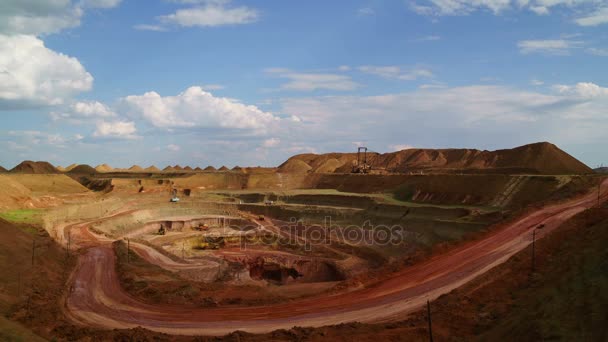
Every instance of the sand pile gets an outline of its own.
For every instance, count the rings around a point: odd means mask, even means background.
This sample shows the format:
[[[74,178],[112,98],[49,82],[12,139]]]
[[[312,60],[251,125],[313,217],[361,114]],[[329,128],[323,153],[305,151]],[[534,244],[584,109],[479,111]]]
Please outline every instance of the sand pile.
[[[208,166],[203,170],[206,171],[216,171],[218,170],[214,167],[212,166]]]
[[[175,171],[173,167],[172,166],[169,166],[165,167],[162,171],[166,172],[170,172]]]
[[[203,171],[204,170],[199,167],[197,167],[193,170],[197,172]]]
[[[279,166],[279,172],[284,173],[306,173],[313,169],[310,165],[303,161],[298,159],[291,159]]]
[[[228,167],[224,166],[223,166],[219,168],[218,171],[229,171]]]
[[[10,170],[11,173],[30,174],[56,174],[61,173],[57,169],[47,162],[41,161],[33,162],[35,161],[24,161]]]
[[[134,165],[128,169],[128,171],[133,172],[142,172],[144,171],[142,167],[138,165]]]
[[[111,172],[115,170],[110,166],[109,165],[104,163],[104,164],[99,165],[95,167],[95,170],[99,172]]]
[[[174,166],[173,165],[173,169],[176,171],[183,171],[183,169],[179,164]]]
[[[593,172],[590,168],[554,145],[549,143],[543,142],[523,146],[511,149],[492,151],[484,151],[472,149],[409,149],[385,154],[371,153],[367,155],[368,163],[375,169],[380,169],[392,172],[412,172],[428,170],[430,172],[467,171],[501,173],[564,174],[585,174]],[[357,159],[357,153],[331,153],[322,155],[310,154],[305,154],[294,156],[278,168],[283,172],[303,171],[308,166],[316,172],[333,172],[346,173],[350,172]],[[330,170],[335,167],[334,171]]]
[[[66,167],[65,168],[65,172],[67,172],[78,166],[78,164],[72,164]]]
[[[187,166],[182,169],[185,171],[193,171],[193,169],[189,166]]]
[[[143,171],[150,172],[160,172],[160,170],[156,167],[153,165],[150,166]]]
[[[96,174],[98,173],[96,169],[88,165],[84,164],[74,167],[66,173],[73,174]]]
[[[322,163],[322,164],[314,169],[315,174],[316,173],[332,173],[342,166],[343,166],[343,162],[339,161],[339,160],[334,158],[330,158]]]

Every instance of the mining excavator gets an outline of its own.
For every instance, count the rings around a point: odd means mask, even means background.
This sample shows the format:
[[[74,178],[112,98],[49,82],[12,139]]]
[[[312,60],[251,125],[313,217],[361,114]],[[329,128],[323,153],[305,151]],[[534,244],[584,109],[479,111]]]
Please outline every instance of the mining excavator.
[[[368,150],[367,147],[359,147],[357,153],[357,157],[356,164],[353,165],[352,169],[352,173],[359,173],[366,174],[370,172],[371,170],[371,166],[368,162],[367,155]]]

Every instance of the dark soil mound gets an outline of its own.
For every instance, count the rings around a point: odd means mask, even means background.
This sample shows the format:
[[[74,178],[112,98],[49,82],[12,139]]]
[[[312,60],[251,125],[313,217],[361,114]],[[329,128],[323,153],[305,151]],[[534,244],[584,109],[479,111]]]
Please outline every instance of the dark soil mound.
[[[36,161],[38,162],[30,161],[24,161],[10,170],[11,173],[30,174],[56,174],[60,173],[54,166],[47,162],[43,161]]]
[[[0,167],[0,173],[4,173],[9,171],[8,170],[1,166]]]
[[[203,170],[206,171],[216,171],[218,170],[214,167],[212,166],[208,166]]]
[[[88,165],[84,164],[80,165],[79,165],[67,172],[67,173],[72,174],[97,174],[98,172],[96,169]]]

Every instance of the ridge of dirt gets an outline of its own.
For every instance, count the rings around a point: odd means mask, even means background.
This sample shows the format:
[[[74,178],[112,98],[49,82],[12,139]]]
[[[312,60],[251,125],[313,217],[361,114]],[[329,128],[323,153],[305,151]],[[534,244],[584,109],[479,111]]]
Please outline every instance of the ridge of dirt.
[[[556,146],[547,142],[541,142],[508,149],[492,151],[471,149],[419,149],[415,148],[394,152],[381,154],[372,152],[367,155],[368,162],[373,169],[399,173],[424,171],[429,172],[482,172],[548,174],[552,175],[565,174],[593,174],[593,170]],[[305,172],[311,169],[315,172],[328,172],[349,173],[357,159],[357,153],[329,153],[320,155],[314,154],[301,154],[292,157],[278,167],[286,172]]]

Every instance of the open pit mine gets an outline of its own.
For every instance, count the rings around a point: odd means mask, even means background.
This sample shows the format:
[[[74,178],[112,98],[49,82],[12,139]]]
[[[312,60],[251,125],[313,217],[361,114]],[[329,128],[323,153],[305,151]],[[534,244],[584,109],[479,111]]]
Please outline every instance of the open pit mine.
[[[3,312],[0,339],[11,330],[26,340],[208,340],[251,341],[328,340],[425,340],[434,335],[436,340],[500,339],[522,329],[549,329],[544,327],[524,327],[531,313],[542,315],[543,305],[571,278],[577,280],[585,295],[602,293],[593,272],[586,277],[579,272],[586,267],[593,271],[604,253],[608,220],[608,179],[550,143],[538,143],[507,150],[485,151],[466,149],[412,149],[383,154],[368,152],[295,155],[276,168],[218,167],[204,165],[114,168],[108,164],[57,166],[44,162],[26,161],[0,174],[0,274],[0,300]],[[585,299],[589,307],[572,309],[606,316],[606,310]],[[600,333],[605,328],[592,324],[588,333]]]

